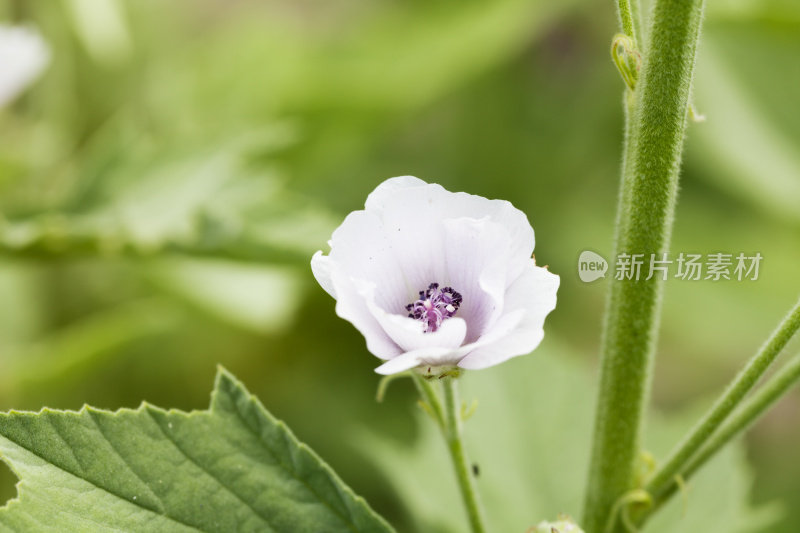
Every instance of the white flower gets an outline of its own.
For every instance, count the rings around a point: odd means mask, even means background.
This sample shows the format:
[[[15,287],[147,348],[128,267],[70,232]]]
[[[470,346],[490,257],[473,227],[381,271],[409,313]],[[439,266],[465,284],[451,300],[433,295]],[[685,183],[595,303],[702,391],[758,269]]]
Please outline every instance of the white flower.
[[[49,61],[49,50],[46,44],[37,31],[29,28],[0,25],[0,108],[12,100],[39,77]]]
[[[545,316],[555,308],[559,277],[536,265],[532,257],[535,235],[525,215],[508,202],[453,192],[410,176],[389,179],[378,186],[367,198],[365,210],[350,213],[331,237],[329,256],[317,251],[311,261],[312,272],[322,287],[337,300],[336,313],[353,324],[365,336],[368,350],[386,362],[375,370],[380,374],[391,374],[417,367],[459,367],[467,369],[481,369],[533,351],[542,340]]]
[[[565,515],[560,515],[556,522],[550,522],[544,521],[538,524],[536,527],[529,530],[532,533],[584,533],[574,522],[571,518]]]

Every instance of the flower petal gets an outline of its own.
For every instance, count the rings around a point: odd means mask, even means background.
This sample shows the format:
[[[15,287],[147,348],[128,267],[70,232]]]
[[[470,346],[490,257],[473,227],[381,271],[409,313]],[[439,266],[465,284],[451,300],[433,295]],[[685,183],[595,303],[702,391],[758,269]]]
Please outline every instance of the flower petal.
[[[420,365],[421,361],[416,353],[412,352],[407,352],[390,359],[375,369],[376,374],[389,375],[412,369]]]
[[[337,300],[336,313],[349,321],[365,336],[370,352],[388,361],[376,370],[380,373],[394,373],[421,365],[459,365],[465,368],[483,368],[533,350],[543,338],[543,325],[546,315],[554,308],[559,278],[536,266],[530,257],[534,246],[534,233],[524,214],[505,201],[491,200],[463,193],[450,193],[441,187],[410,176],[388,179],[376,188],[366,201],[364,210],[351,213],[334,233],[330,241],[331,251],[327,257],[318,251],[312,259],[312,271],[322,287]],[[414,301],[433,282],[461,293],[462,299],[456,316],[447,319],[434,331],[427,332],[421,322],[407,316],[406,306]]]
[[[556,306],[556,294],[561,279],[544,268],[539,267],[531,260],[522,274],[508,289],[506,294],[504,314],[497,322],[494,328],[502,328],[496,332],[490,331],[475,344],[475,348],[459,361],[458,366],[468,369],[479,369],[489,367],[516,356],[527,354],[536,348],[544,336],[543,327],[545,318]],[[505,331],[515,318],[519,321],[511,331]]]
[[[390,312],[401,313],[409,302],[408,290],[404,276],[396,259],[394,244],[387,238],[383,223],[378,214],[367,211],[356,211],[349,214],[344,221],[334,232],[330,241],[331,251],[329,255],[330,261],[350,277],[375,283],[376,299],[383,308]],[[414,287],[413,291],[420,290]]]
[[[452,358],[453,351],[441,348],[426,348],[404,353],[393,358],[375,369],[376,373],[387,375],[405,371],[424,364],[437,365],[439,360],[448,360]]]
[[[379,213],[389,234],[406,231],[409,226],[427,231],[436,231],[431,222],[444,219],[466,217],[480,219],[486,216],[506,229],[511,241],[512,251],[508,265],[508,279],[512,280],[519,276],[533,251],[535,243],[534,232],[525,214],[507,201],[487,199],[483,197],[460,192],[454,193],[448,191],[438,184],[428,184],[410,175],[388,179],[379,185],[368,197],[365,205],[367,210]]]
[[[444,321],[437,331],[425,332],[423,325],[420,321],[401,315],[389,313],[376,304],[374,293],[374,284],[360,280],[353,280],[358,291],[363,298],[369,311],[385,332],[402,350],[409,352],[421,349],[443,348],[452,351],[461,346],[466,335],[467,325],[462,318],[451,318]]]
[[[386,205],[392,202],[394,194],[401,190],[429,186],[426,182],[413,176],[401,176],[387,179],[380,184],[369,194],[365,203],[365,209],[370,210],[383,211]]]
[[[494,322],[502,311],[511,241],[505,228],[486,217],[479,220],[464,217],[444,220],[445,238],[443,250],[447,273],[443,282],[461,293],[463,299],[457,315],[466,320],[469,329],[466,338],[466,342],[475,342]]]
[[[410,176],[387,179],[368,196],[364,210],[351,213],[334,233],[331,240],[331,259],[340,264],[352,277],[377,283],[376,301],[388,313],[404,314],[404,306],[416,299],[418,291],[423,290],[432,282],[447,284],[449,275],[448,261],[442,261],[442,254],[455,248],[453,226],[449,221],[469,219],[479,220],[487,217],[497,231],[492,231],[494,237],[503,234],[502,242],[507,243],[508,253],[504,255],[506,284],[517,278],[529,259],[534,245],[534,233],[524,214],[505,201],[491,200],[463,193],[450,193],[438,185],[429,184]],[[455,258],[449,262],[450,266],[466,263],[466,259]],[[479,322],[482,329],[489,321],[484,311]],[[497,258],[499,246],[493,246],[491,258]],[[472,252],[470,259],[476,258],[479,254]],[[464,289],[453,285],[456,290]],[[470,337],[476,338],[470,330]]]
[[[313,275],[322,288],[331,296],[335,299],[336,298],[336,294],[332,279],[332,271],[333,265],[329,256],[324,256],[320,250],[313,255],[311,262],[311,267]]]
[[[404,351],[390,338],[373,316],[367,306],[365,298],[359,291],[353,279],[342,272],[335,264],[330,271],[332,285],[337,296],[336,309],[337,315],[353,324],[365,338],[368,350],[376,356],[382,359],[389,359],[398,355]]]

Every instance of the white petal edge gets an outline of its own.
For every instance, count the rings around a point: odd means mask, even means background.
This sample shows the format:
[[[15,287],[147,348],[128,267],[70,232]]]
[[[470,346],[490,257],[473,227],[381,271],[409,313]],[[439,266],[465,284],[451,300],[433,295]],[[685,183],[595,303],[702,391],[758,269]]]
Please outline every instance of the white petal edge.
[[[484,368],[531,351],[542,341],[544,318],[555,306],[559,278],[540,268],[530,258],[534,243],[534,234],[526,216],[508,202],[448,191],[436,184],[428,184],[410,175],[384,181],[368,197],[365,210],[351,213],[330,239],[331,253],[328,257],[317,251],[312,260],[312,271],[322,287],[337,300],[336,310],[339,316],[351,322],[365,337],[369,351],[388,362],[375,370],[381,373],[394,373],[425,364],[458,364],[464,368]],[[477,340],[461,347],[466,331],[466,321],[456,318],[448,319],[438,332],[423,334],[418,322],[393,312],[405,305],[407,299],[431,280],[444,281],[444,270],[434,262],[409,275],[407,267],[409,260],[413,266],[431,262],[418,260],[442,248],[445,232],[438,233],[434,228],[449,225],[453,218],[487,217],[507,230],[511,241],[506,274],[503,285],[515,279],[504,296],[512,295],[510,301],[496,306],[498,311]],[[429,224],[433,229],[404,235],[399,228],[406,227],[410,218],[416,223]],[[481,291],[497,296],[496,275],[480,280]],[[430,246],[421,247],[427,240]]]
[[[462,192],[451,192],[436,184],[429,184],[413,176],[402,176],[385,180],[369,195],[365,204],[366,210],[378,213],[388,227],[393,225],[390,221],[395,221],[407,216],[413,205],[423,218],[426,209],[435,215],[440,213],[442,219],[465,217],[480,219],[488,215],[492,221],[505,227],[512,241],[512,252],[508,267],[508,279],[516,279],[522,271],[526,260],[531,257],[535,244],[535,233],[525,213],[514,207],[509,201],[490,199]]]
[[[340,271],[337,265],[333,264],[330,271],[332,285],[337,296],[335,311],[337,315],[351,323],[365,338],[368,351],[377,357],[385,360],[390,359],[400,354],[404,351],[390,338],[369,311],[365,299],[359,292],[351,278]]]
[[[318,251],[313,256],[311,260],[311,267],[313,275],[322,288],[331,296],[336,300],[336,293],[332,278],[332,269],[333,267],[329,256],[323,255],[322,251]]]
[[[366,210],[377,210],[382,211],[385,205],[392,200],[392,198],[397,191],[412,188],[429,186],[426,182],[413,176],[401,176],[389,178],[380,184],[369,194],[365,203]]]
[[[532,260],[523,273],[507,290],[504,316],[499,319],[495,327],[502,328],[511,314],[523,313],[520,320],[512,330],[494,334],[490,332],[477,342],[472,350],[458,362],[458,366],[467,369],[481,369],[501,363],[513,357],[528,354],[539,345],[544,336],[544,323],[546,316],[556,307],[557,291],[560,284],[560,277],[541,267],[536,267]]]
[[[502,311],[506,285],[510,282],[506,278],[511,244],[510,239],[504,227],[494,222],[487,216],[482,219],[466,218],[448,219],[444,221],[445,239],[443,250],[447,266],[448,284],[461,293],[464,300],[457,314],[466,320],[470,327],[466,337],[467,342],[475,342],[492,326]]]
[[[455,349],[438,348],[434,347],[421,349],[403,353],[391,359],[376,369],[377,373],[386,375],[404,371],[419,366],[428,365],[432,366],[457,365],[468,353],[485,345],[492,343],[513,331],[524,317],[525,311],[520,309],[512,312],[505,316],[500,324],[490,332],[488,336],[482,338],[477,342],[465,345]],[[449,319],[445,324],[450,322],[456,319]]]
[[[376,299],[385,310],[399,313],[409,301],[409,295],[420,288],[409,289],[397,255],[394,243],[389,239],[380,216],[376,213],[365,211],[354,211],[349,214],[338,228],[334,231],[330,241],[331,250],[328,256],[331,265],[351,277],[375,283],[376,289]]]
[[[453,357],[453,351],[440,348],[433,348],[429,349],[422,349],[404,353],[393,358],[375,369],[376,374],[389,375],[405,371],[427,363],[433,365],[439,364],[434,361],[446,360]]]
[[[466,335],[467,327],[465,320],[456,317],[443,321],[438,331],[425,333],[423,325],[420,321],[401,315],[388,313],[375,302],[375,291],[374,284],[361,280],[353,280],[353,282],[358,292],[364,300],[372,316],[380,325],[385,333],[405,352],[410,352],[422,349],[445,349],[451,352],[461,346]]]

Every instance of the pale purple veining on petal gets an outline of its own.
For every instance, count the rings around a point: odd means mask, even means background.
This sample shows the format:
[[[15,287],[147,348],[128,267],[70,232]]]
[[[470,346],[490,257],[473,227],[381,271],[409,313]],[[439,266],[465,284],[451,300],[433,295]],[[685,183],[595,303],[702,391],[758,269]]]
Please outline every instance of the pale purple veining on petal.
[[[365,210],[351,213],[334,233],[330,241],[331,251],[328,256],[317,253],[312,260],[312,269],[323,288],[337,300],[336,313],[349,321],[365,336],[369,351],[387,362],[376,370],[380,373],[394,373],[421,365],[459,365],[465,368],[482,368],[533,350],[542,339],[544,318],[555,306],[558,277],[535,265],[531,257],[535,237],[526,216],[507,202],[447,191],[438,185],[428,184],[412,176],[386,180],[368,196]],[[434,282],[458,292],[463,299],[449,312],[446,302],[424,294]]]
[[[444,256],[448,272],[448,283],[459,288],[464,300],[458,314],[466,320],[470,326],[465,341],[469,343],[475,341],[493,326],[502,311],[508,276],[508,265],[511,253],[511,241],[504,227],[486,217],[479,219],[463,217],[444,220],[445,242]]]
[[[503,317],[498,323],[499,331],[491,332],[480,339],[459,361],[459,366],[468,369],[477,369],[489,367],[516,356],[530,353],[539,345],[544,335],[543,327],[546,316],[555,308],[558,288],[560,284],[559,276],[552,274],[545,268],[537,267],[533,260],[529,260],[521,275],[508,287]],[[515,315],[520,319],[513,327],[509,327],[509,318]]]

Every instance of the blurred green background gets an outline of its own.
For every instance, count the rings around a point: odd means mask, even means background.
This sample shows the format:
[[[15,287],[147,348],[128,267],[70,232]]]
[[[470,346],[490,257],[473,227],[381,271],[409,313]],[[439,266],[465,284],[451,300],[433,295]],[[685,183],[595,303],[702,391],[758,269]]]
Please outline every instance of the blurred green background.
[[[558,307],[548,320],[545,341],[535,354],[464,378],[481,403],[471,438],[479,454],[486,501],[513,500],[530,525],[562,510],[578,515],[588,450],[605,282],[582,284],[576,274],[577,257],[584,248],[610,254],[621,147],[621,83],[607,52],[617,27],[613,1],[280,0],[276,1],[179,0],[2,2],[0,22],[35,25],[50,44],[52,59],[42,79],[0,113],[0,409],[79,408],[84,402],[108,409],[148,402],[182,409],[205,408],[217,363],[227,367],[401,531],[460,531],[447,518],[461,511],[415,501],[414,487],[433,486],[436,476],[450,478],[449,465],[435,462],[418,477],[401,482],[403,466],[427,456],[428,421],[419,415],[410,383],[396,382],[382,405],[374,401],[377,362],[354,327],[334,316],[332,299],[317,286],[307,264],[347,212],[362,207],[367,194],[387,177],[411,174],[456,190],[510,200],[527,214],[537,232],[536,260],[562,276]],[[695,106],[708,120],[690,127],[672,248],[673,252],[760,252],[764,257],[758,281],[668,281],[654,387],[654,410],[673,422],[651,425],[648,443],[662,455],[692,422],[679,414],[703,408],[757,348],[800,293],[800,4],[792,0],[721,0],[709,2],[694,91]],[[720,463],[710,489],[741,480],[736,497],[714,506],[718,513],[747,504],[770,511],[723,529],[708,507],[709,531],[800,531],[800,395],[795,391],[750,433],[734,459],[738,475]],[[491,469],[511,449],[562,469],[555,475],[532,464],[518,487]],[[0,464],[0,503],[14,495],[14,477]],[[562,398],[557,412],[533,403],[539,395]],[[573,443],[575,462],[558,457],[560,438]],[[702,474],[689,513],[703,511]],[[489,442],[505,419],[508,441]],[[489,417],[512,406],[519,417]],[[531,497],[506,499],[503,490]],[[550,486],[565,472],[564,487]]]

